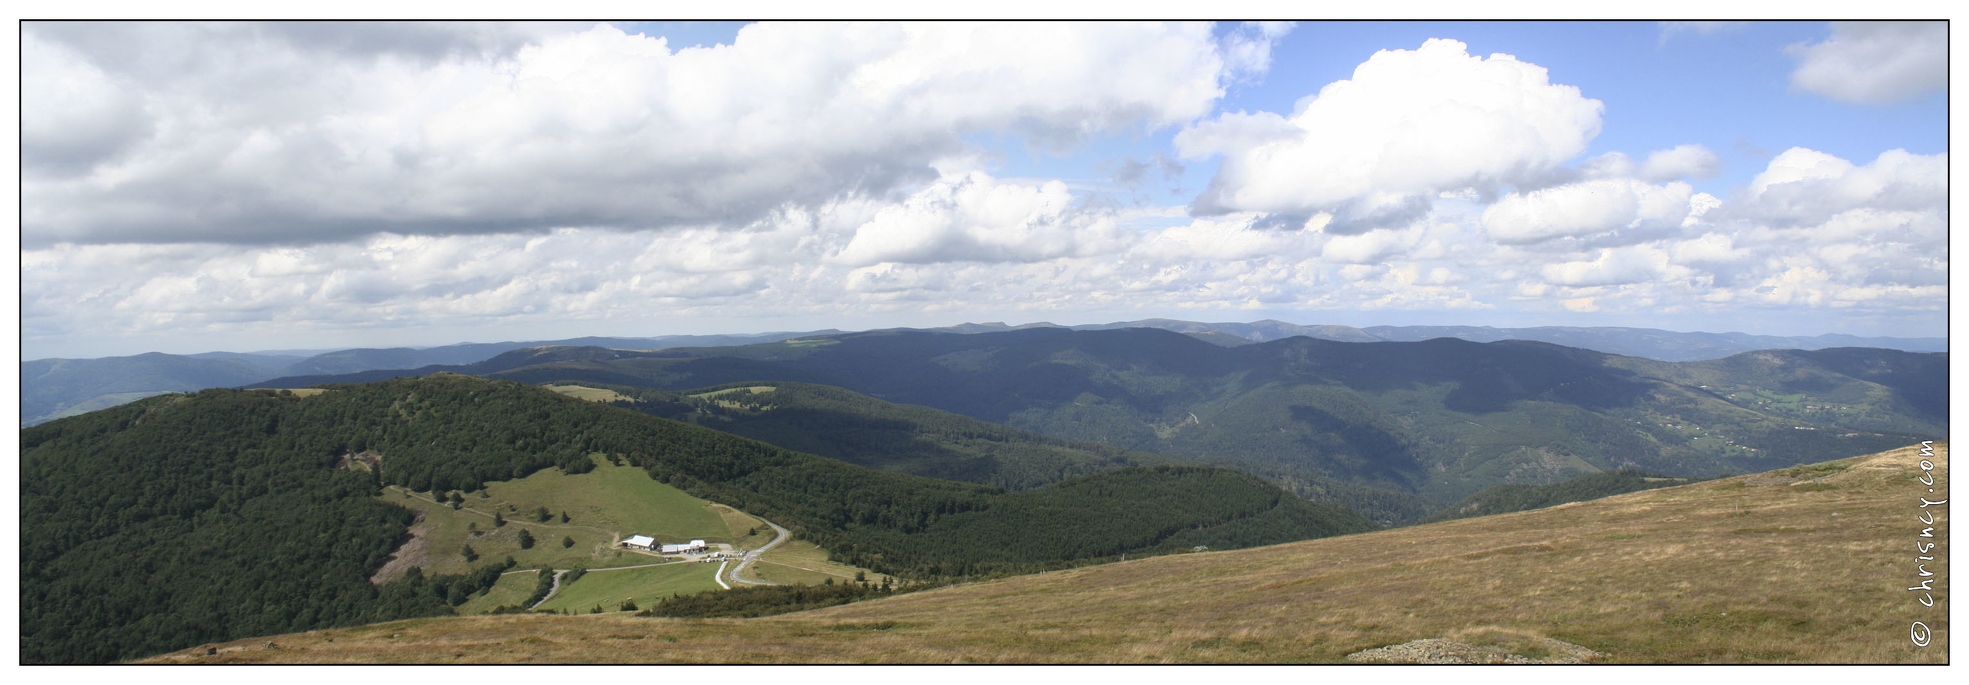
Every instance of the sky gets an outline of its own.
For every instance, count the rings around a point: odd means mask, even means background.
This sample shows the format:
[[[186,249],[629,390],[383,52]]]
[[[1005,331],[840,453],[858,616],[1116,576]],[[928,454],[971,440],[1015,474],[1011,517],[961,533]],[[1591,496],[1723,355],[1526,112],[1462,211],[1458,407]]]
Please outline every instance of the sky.
[[[1947,335],[1947,25],[1868,22],[751,23],[26,23],[21,24],[20,326],[23,359],[627,336],[943,326],[969,322],[1086,324],[1149,318],[1354,325],[1625,326],[1788,335]]]

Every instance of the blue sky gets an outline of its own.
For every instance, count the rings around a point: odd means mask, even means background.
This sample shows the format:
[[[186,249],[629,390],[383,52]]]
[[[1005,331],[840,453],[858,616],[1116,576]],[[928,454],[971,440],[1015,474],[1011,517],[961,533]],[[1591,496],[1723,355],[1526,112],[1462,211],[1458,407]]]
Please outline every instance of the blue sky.
[[[966,321],[1086,323],[1156,317],[1317,324],[1613,325],[1780,334],[1944,335],[1947,267],[1946,36],[1938,24],[1774,22],[1687,27],[1644,22],[1313,22],[1294,25],[952,24],[61,24],[23,25],[22,330],[23,358],[554,338],[948,325]]]

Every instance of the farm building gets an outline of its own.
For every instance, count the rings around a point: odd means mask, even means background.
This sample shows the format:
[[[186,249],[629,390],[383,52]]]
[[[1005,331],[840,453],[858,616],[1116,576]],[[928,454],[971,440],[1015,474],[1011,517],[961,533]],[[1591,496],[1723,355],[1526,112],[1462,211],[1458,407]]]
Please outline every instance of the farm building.
[[[693,540],[686,544],[670,544],[662,545],[661,552],[665,554],[677,554],[703,552],[708,546],[704,540]]]
[[[625,547],[640,549],[651,550],[656,548],[656,542],[651,536],[637,535],[633,535],[621,543]]]

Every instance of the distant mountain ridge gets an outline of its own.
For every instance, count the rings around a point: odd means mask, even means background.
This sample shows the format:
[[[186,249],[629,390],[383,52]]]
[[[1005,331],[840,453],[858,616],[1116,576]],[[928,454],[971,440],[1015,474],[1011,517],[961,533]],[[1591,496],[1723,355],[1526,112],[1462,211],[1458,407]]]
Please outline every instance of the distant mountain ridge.
[[[520,349],[474,365],[374,374],[421,375],[444,370],[536,384],[564,381],[679,390],[764,381],[828,384],[892,403],[920,405],[1058,438],[1237,465],[1305,496],[1317,496],[1318,484],[1303,475],[1418,496],[1443,505],[1500,483],[1547,483],[1596,472],[1632,467],[1676,476],[1710,476],[1855,454],[1947,433],[1946,354],[1861,348],[1759,351],[1704,362],[1663,362],[1532,341],[1473,342],[1444,337],[1418,342],[1344,343],[1301,336],[1229,347],[1154,327],[1079,331],[1058,327],[1026,327],[990,334],[890,330],[731,347],[630,351],[572,347]],[[289,387],[379,380],[375,375],[275,379],[263,387]]]
[[[22,394],[21,417],[23,427],[169,392],[189,392],[216,387],[238,387],[282,377],[303,376],[338,376],[383,370],[407,370],[479,363],[513,350],[550,346],[584,346],[645,350],[682,346],[712,346],[754,344],[840,331],[766,333],[753,335],[679,335],[644,338],[585,337],[554,341],[466,343],[430,348],[358,348],[329,351],[309,356],[275,353],[210,352],[188,355],[157,353],[90,359],[49,358],[22,362]],[[378,380],[407,374],[377,374]]]
[[[293,377],[324,377],[373,372],[371,381],[400,376],[429,367],[469,365],[484,362],[511,351],[535,347],[576,346],[631,350],[737,346],[843,334],[834,329],[812,331],[722,335],[674,335],[643,338],[585,337],[551,341],[468,343],[428,348],[354,348],[311,354],[211,352],[186,356],[158,353],[95,359],[42,359],[22,362],[21,420],[27,426],[166,392],[186,392],[215,387],[231,387]],[[1873,347],[1914,352],[1947,351],[1947,338],[1862,337],[1838,334],[1804,337],[1761,336],[1738,333],[1677,332],[1636,328],[1584,327],[1497,328],[1477,326],[1377,326],[1364,329],[1338,325],[1301,325],[1273,320],[1207,323],[1158,318],[1100,324],[1064,326],[1043,322],[1012,326],[1000,322],[970,323],[931,329],[888,329],[969,334],[1048,328],[1090,331],[1132,328],[1152,328],[1177,332],[1224,347],[1262,343],[1297,336],[1344,342],[1410,342],[1442,337],[1487,342],[1511,339],[1539,341],[1608,353],[1667,361],[1702,361],[1761,349],[1822,349],[1836,347]]]
[[[1276,467],[1254,469],[1251,464],[1131,451],[1091,442],[1055,438],[920,405],[896,404],[834,386],[770,381],[674,391],[607,385],[619,398],[615,405],[869,468],[1023,490],[1082,475],[1131,466],[1208,465],[1236,468],[1280,483],[1291,482],[1297,495],[1317,502],[1343,505],[1383,525],[1416,520],[1437,508],[1426,500],[1394,491],[1353,485],[1305,471]]]
[[[926,329],[894,329],[965,333],[997,332],[1045,327],[1078,330],[1108,330],[1128,328],[1152,328],[1173,331],[1226,346],[1266,342],[1298,336],[1343,342],[1415,342],[1437,338],[1456,338],[1480,343],[1507,340],[1530,340],[1609,353],[1667,361],[1700,361],[1720,358],[1751,351],[1771,349],[1815,350],[1839,347],[1867,347],[1916,352],[1947,352],[1947,338],[1866,337],[1843,334],[1824,334],[1816,336],[1777,336],[1736,333],[1683,332],[1631,327],[1578,327],[1556,326],[1512,328],[1481,326],[1376,326],[1361,328],[1339,325],[1303,325],[1271,320],[1242,323],[1227,322],[1207,323],[1156,318],[1103,324],[1064,326],[1044,322],[1014,326],[995,322]]]
[[[1815,336],[1772,336],[1731,333],[1679,332],[1640,328],[1604,327],[1559,327],[1499,328],[1468,326],[1376,326],[1362,330],[1383,340],[1397,342],[1449,337],[1479,342],[1492,342],[1504,340],[1531,340],[1616,354],[1674,362],[1712,360],[1752,351],[1780,349],[1815,350],[1848,347],[1866,347],[1915,352],[1947,352],[1947,338],[1864,337],[1841,334],[1826,334]]]

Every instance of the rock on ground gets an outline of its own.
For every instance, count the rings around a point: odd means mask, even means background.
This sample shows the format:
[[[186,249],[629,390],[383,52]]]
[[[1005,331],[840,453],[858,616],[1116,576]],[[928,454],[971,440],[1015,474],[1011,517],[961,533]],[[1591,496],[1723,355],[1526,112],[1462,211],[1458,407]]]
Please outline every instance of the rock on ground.
[[[1537,659],[1507,652],[1497,647],[1473,645],[1440,638],[1429,638],[1352,653],[1347,656],[1348,661],[1366,663],[1465,664],[1581,664],[1610,655],[1577,645],[1549,638],[1535,638],[1552,656]]]

